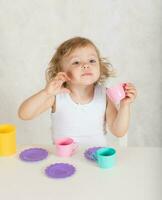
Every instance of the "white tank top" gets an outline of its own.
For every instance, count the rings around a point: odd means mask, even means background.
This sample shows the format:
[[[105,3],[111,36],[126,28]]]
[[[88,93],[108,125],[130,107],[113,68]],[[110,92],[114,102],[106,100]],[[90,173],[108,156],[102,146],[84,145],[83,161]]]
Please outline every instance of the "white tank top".
[[[106,145],[105,128],[105,122],[106,100],[106,90],[103,86],[97,85],[95,86],[94,95],[92,101],[86,104],[78,104],[74,102],[71,98],[69,94],[65,93],[63,93],[56,95],[56,109],[54,113],[51,113],[52,127],[52,139],[55,140],[56,138],[65,137],[69,137],[73,138],[76,142],[87,145]]]

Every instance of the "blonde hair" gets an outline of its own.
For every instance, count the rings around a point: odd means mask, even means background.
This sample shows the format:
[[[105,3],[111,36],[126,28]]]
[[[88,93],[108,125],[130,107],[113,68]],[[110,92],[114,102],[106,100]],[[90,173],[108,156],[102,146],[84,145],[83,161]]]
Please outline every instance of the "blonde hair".
[[[47,82],[54,78],[57,74],[59,72],[62,70],[61,67],[61,62],[63,57],[66,56],[70,55],[76,48],[83,47],[90,45],[94,47],[98,56],[100,67],[100,76],[98,81],[96,82],[98,83],[102,83],[109,77],[114,76],[114,71],[111,64],[108,62],[106,58],[101,58],[100,55],[99,51],[92,41],[86,38],[80,37],[74,37],[64,42],[58,47],[49,64],[49,66],[46,71],[46,78]]]

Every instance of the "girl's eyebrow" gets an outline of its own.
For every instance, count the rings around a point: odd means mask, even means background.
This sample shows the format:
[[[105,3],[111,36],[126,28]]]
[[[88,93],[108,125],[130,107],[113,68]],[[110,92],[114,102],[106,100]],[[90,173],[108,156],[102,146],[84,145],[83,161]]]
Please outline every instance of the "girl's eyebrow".
[[[71,60],[77,58],[79,58],[79,56],[70,56],[69,59]]]
[[[93,54],[89,55],[96,58],[97,58],[97,55]]]

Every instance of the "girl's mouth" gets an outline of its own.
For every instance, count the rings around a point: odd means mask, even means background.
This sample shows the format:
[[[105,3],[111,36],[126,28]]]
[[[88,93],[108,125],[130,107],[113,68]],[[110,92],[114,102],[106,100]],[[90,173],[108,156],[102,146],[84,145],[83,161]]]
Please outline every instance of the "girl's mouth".
[[[86,73],[82,74],[82,76],[91,76],[93,74],[91,73]]]

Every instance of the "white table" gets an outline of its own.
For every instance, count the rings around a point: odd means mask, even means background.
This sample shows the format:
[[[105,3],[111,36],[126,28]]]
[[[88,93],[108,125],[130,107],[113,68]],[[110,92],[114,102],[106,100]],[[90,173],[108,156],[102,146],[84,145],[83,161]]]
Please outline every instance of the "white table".
[[[3,200],[67,200],[143,200],[158,200],[162,199],[162,194],[161,190],[162,182],[161,168],[162,160],[162,148],[145,148],[141,147],[133,148],[117,148],[118,161],[116,166],[111,169],[101,169],[93,162],[86,160],[83,156],[84,149],[79,150],[72,158],[62,158],[55,156],[55,152],[53,146],[43,146],[37,145],[37,147],[43,147],[49,151],[49,155],[47,159],[34,163],[27,163],[20,160],[18,156],[19,152],[27,148],[34,147],[32,146],[27,146],[18,149],[17,155],[9,157],[0,157],[0,199]],[[49,178],[44,175],[44,169],[49,165],[58,162],[64,162],[72,164],[77,168],[76,174],[66,179],[58,180]]]

